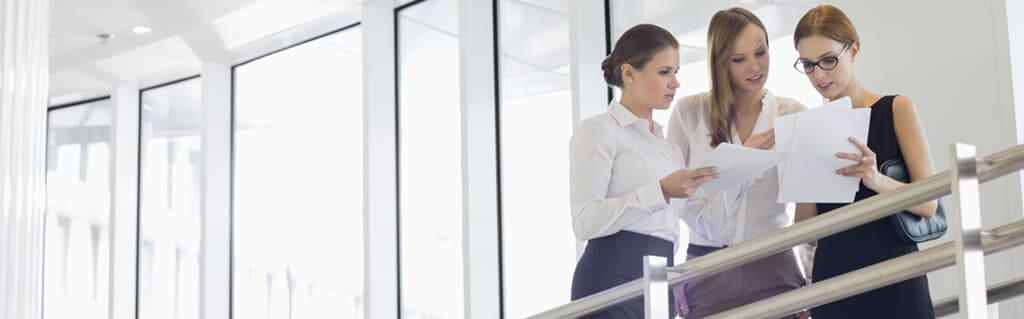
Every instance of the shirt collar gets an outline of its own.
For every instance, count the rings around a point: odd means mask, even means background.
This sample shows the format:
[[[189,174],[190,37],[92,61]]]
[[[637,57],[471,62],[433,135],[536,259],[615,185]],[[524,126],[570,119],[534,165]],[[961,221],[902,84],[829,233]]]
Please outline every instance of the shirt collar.
[[[612,101],[609,105],[609,112],[620,126],[625,127],[640,122],[648,123],[647,120],[639,118],[623,105],[616,101]],[[651,121],[656,131],[662,131],[663,127],[655,121]]]

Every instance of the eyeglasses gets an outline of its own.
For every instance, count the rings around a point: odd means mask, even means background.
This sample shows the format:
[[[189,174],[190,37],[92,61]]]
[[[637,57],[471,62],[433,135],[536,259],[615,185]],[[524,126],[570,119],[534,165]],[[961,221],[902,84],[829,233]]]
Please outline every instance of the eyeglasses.
[[[843,47],[839,54],[835,56],[830,56],[823,58],[816,62],[812,62],[804,59],[799,59],[794,63],[794,67],[797,71],[808,75],[814,71],[815,66],[823,70],[832,70],[838,65],[839,59],[848,49],[849,45]]]

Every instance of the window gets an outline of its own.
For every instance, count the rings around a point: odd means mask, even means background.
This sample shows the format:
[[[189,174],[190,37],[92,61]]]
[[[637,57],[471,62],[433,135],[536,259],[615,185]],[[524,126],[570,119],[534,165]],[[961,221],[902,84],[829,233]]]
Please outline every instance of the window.
[[[198,77],[142,91],[141,98],[140,162],[139,271],[139,318],[197,318],[199,314],[199,258],[201,234],[200,201],[200,163],[202,148],[200,142],[201,82]]]
[[[45,228],[45,314],[47,318],[107,318],[109,301],[111,192],[111,161],[112,125],[111,102],[108,98],[50,110],[48,116],[46,180],[47,200]]]
[[[568,1],[538,1],[500,0],[499,5],[499,62],[501,81],[500,90],[502,211],[505,315],[509,318],[523,318],[569,302],[572,276],[576,261],[576,240],[573,234],[569,204],[568,143],[573,130],[569,64],[569,40]]]
[[[233,314],[239,318],[363,318],[363,127],[361,29],[353,27],[234,68],[235,70],[235,140],[234,211]]]
[[[401,311],[404,318],[463,318],[462,206],[461,141],[457,0],[428,0],[401,9],[396,13],[398,38],[399,97],[399,225]]]

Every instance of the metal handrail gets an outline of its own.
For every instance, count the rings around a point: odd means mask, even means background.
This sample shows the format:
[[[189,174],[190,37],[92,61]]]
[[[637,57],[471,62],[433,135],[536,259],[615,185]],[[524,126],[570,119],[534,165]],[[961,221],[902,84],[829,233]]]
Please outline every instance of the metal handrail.
[[[948,242],[943,244],[882,262],[866,267],[798,289],[790,291],[737,308],[712,315],[706,318],[765,318],[789,314],[906,280],[936,270],[956,264],[956,242]],[[998,252],[1024,243],[1024,220],[996,228],[992,231],[1002,235],[984,237],[982,246],[986,255]]]
[[[1024,294],[1024,277],[1012,280],[991,286],[987,291],[987,296],[989,304],[993,304],[1013,298]],[[954,296],[940,300],[934,303],[933,309],[936,317],[942,317],[954,314],[959,311],[958,297]]]
[[[785,251],[794,246],[819,239],[876,220],[919,204],[951,194],[950,171],[945,171],[889,193],[879,195],[857,202],[768,234],[755,240],[750,240],[670,268],[669,284],[673,285],[716,274],[753,261]],[[581,316],[642,295],[644,288],[644,280],[638,279],[537,314],[529,318],[561,318]],[[979,159],[978,178],[981,183],[1024,169],[1024,145],[1018,145]]]

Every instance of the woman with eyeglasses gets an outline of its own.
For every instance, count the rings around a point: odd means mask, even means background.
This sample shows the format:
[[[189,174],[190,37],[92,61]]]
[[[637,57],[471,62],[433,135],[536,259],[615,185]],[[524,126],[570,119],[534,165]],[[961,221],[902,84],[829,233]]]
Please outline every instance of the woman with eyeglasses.
[[[770,61],[766,28],[757,16],[741,7],[718,11],[711,19],[708,30],[707,43],[711,85],[711,91],[682,98],[677,104],[669,120],[668,139],[679,146],[688,166],[700,162],[722,143],[729,143],[766,150],[774,147],[774,118],[806,109],[803,105],[792,99],[776,96],[765,89]],[[773,168],[760,177],[734,189],[711,193],[699,190],[689,200],[683,218],[689,229],[688,260],[773,232],[789,225],[791,221],[784,204],[777,203],[778,189],[778,173]],[[801,287],[805,282],[793,253],[787,251],[705,278],[674,287],[677,310],[687,318],[700,318]]]
[[[855,76],[854,66],[861,44],[853,24],[841,10],[831,5],[821,5],[810,10],[798,21],[793,40],[800,57],[795,64],[796,69],[805,74],[820,94],[828,100],[850,97],[855,108],[871,107],[871,116],[867,144],[852,137],[849,141],[860,149],[860,153],[837,153],[836,157],[850,160],[852,164],[836,171],[840,175],[860,178],[862,182],[854,200],[859,201],[881,193],[891,192],[905,185],[880,173],[878,165],[890,159],[903,158],[913,182],[932,175],[934,171],[932,158],[921,122],[911,100],[904,96],[878,94],[862,85]],[[916,244],[907,244],[900,240],[890,220],[884,218],[820,239],[817,244],[812,275],[813,281],[824,280],[919,250]],[[934,318],[927,277],[923,275],[812,309],[812,317],[816,319],[855,318]],[[838,203],[802,203],[797,205],[796,218],[798,222],[846,206]],[[911,213],[929,218],[935,214],[938,202],[931,201],[907,209]]]

